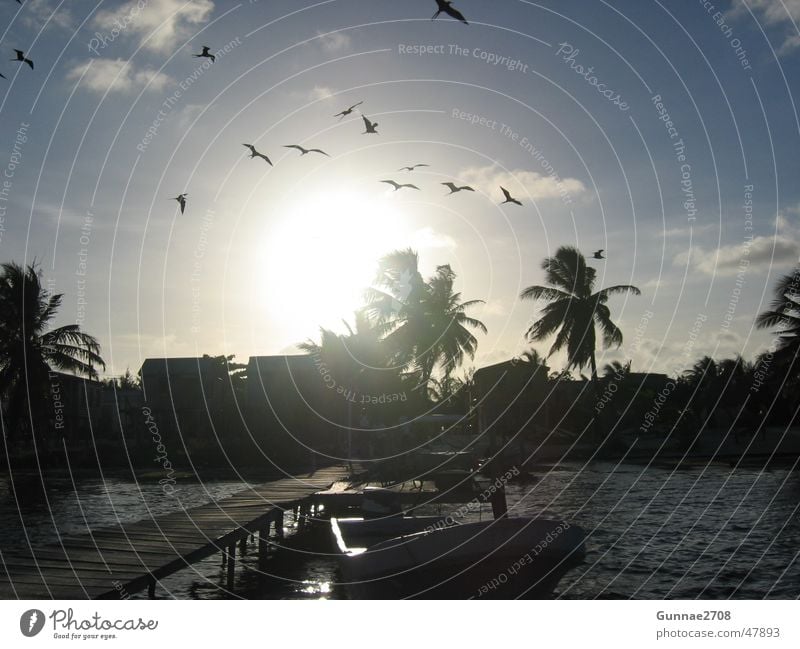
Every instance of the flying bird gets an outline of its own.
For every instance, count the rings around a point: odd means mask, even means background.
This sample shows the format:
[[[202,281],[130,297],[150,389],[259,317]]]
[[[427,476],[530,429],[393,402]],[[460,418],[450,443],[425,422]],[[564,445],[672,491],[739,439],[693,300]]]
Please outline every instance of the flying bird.
[[[596,259],[605,259],[607,258],[603,256],[604,249],[596,250],[593,254],[593,258]]]
[[[500,204],[513,203],[522,206],[522,202],[512,197],[508,190],[501,186],[500,188],[505,196],[505,200]]]
[[[265,155],[257,151],[253,144],[242,144],[250,150],[250,158],[260,157],[266,161],[271,167],[273,164],[269,158]]]
[[[462,191],[469,191],[473,192],[475,191],[472,187],[468,186],[457,186],[451,182],[445,182],[441,184],[447,187],[451,190],[448,195],[456,193]]]
[[[377,127],[378,127],[378,123],[370,121],[366,116],[362,115],[363,120],[365,124],[366,129],[363,134],[378,134]]]
[[[10,60],[26,63],[34,70],[34,65],[33,61],[28,58],[24,57],[24,52],[20,50],[14,49],[15,55],[16,53],[16,58]]]
[[[309,153],[318,153],[330,157],[329,154],[320,149],[306,149],[302,146],[292,144],[294,145],[284,145],[284,148],[294,148],[301,152],[301,156],[305,155]]]
[[[209,58],[212,62],[215,62],[215,55],[210,53],[210,49],[209,46],[203,46],[201,54],[193,54],[192,56],[197,58],[202,57]]]
[[[435,14],[433,15],[432,20],[436,19],[442,12],[461,22],[468,25],[469,24],[461,12],[452,7],[452,0],[436,0],[438,8]]]
[[[406,166],[399,169],[398,171],[407,171],[411,172],[415,170],[416,168],[425,167],[429,167],[430,165],[422,163],[418,164],[417,164],[410,166]]]
[[[176,200],[180,206],[181,214],[183,214],[185,210],[186,202],[186,198],[188,195],[188,193],[183,193],[169,200]]]
[[[355,108],[363,104],[365,102],[361,101],[333,116],[335,117],[339,117],[341,122],[344,117],[349,115],[353,112]]]
[[[417,190],[420,188],[410,183],[404,184],[400,184],[392,180],[381,180],[380,182],[388,184],[394,187],[394,190],[397,191],[403,188],[407,188]]]

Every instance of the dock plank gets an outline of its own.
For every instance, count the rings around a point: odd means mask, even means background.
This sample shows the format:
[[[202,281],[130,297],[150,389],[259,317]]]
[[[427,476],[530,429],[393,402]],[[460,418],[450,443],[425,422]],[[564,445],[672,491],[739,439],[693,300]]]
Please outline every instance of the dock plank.
[[[324,468],[309,474],[288,477],[257,485],[247,485],[237,494],[201,506],[135,522],[100,527],[84,534],[61,537],[58,542],[43,547],[0,555],[0,599],[43,599],[47,598],[74,599],[118,597],[120,592],[133,593],[146,588],[151,581],[165,577],[231,545],[264,527],[273,518],[301,504],[304,499],[345,479],[348,470],[342,466]]]

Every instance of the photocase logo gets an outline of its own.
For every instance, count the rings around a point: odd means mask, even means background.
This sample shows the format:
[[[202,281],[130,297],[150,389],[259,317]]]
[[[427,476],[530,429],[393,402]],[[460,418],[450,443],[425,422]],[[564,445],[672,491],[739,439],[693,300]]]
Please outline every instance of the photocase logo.
[[[32,637],[37,635],[42,629],[45,623],[45,615],[41,610],[35,609],[30,609],[22,614],[20,621],[20,629],[23,635],[27,637]]]

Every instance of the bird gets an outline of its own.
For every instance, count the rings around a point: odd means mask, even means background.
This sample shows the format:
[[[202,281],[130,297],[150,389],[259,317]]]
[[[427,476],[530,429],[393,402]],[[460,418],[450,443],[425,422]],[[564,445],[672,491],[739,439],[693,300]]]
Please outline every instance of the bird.
[[[183,193],[169,200],[176,200],[180,206],[181,214],[183,214],[185,210],[186,202],[186,198],[188,195],[188,193]]]
[[[500,204],[513,203],[522,206],[522,202],[512,197],[508,190],[507,190],[501,186],[500,188],[505,196],[505,200]]]
[[[604,249],[596,250],[593,254],[593,258],[596,259],[607,259],[602,254],[604,251]]]
[[[253,144],[242,144],[250,150],[250,158],[259,157],[263,159],[272,166],[273,164],[269,158],[265,155],[257,151]]]
[[[474,188],[467,186],[457,186],[451,182],[443,182],[441,184],[447,187],[451,190],[448,195],[456,193],[462,191],[468,191],[475,192]]]
[[[16,58],[10,60],[26,63],[34,70],[34,65],[33,61],[28,58],[24,57],[24,52],[20,50],[15,49],[13,50],[16,54]]]
[[[210,49],[209,46],[203,46],[201,54],[193,54],[192,56],[197,58],[202,57],[209,58],[212,62],[215,62],[215,55],[210,53]]]
[[[302,146],[292,144],[294,145],[284,145],[284,148],[294,148],[301,152],[301,156],[310,153],[319,153],[324,155],[330,157],[329,154],[320,149],[306,149]]]
[[[410,166],[406,166],[399,169],[398,171],[407,171],[411,172],[420,167],[429,167],[430,165],[422,163],[418,164],[417,164]]]
[[[344,110],[337,114],[333,117],[339,117],[341,122],[344,117],[349,115],[353,112],[355,108],[363,104],[365,102],[361,101],[357,103]]]
[[[432,20],[436,19],[442,12],[454,18],[467,25],[469,24],[461,12],[453,8],[451,0],[436,0],[438,8],[435,14],[433,15]]]
[[[378,134],[377,127],[378,127],[378,123],[370,121],[368,117],[362,115],[363,120],[365,124],[366,129],[363,134]]]
[[[419,187],[409,183],[405,184],[400,184],[392,180],[381,180],[380,182],[388,184],[394,187],[394,190],[397,191],[400,189],[405,188],[419,190]]]

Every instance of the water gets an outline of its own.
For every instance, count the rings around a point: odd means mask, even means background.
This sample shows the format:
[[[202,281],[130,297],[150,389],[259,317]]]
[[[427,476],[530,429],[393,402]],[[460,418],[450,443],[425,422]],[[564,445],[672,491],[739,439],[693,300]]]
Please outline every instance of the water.
[[[784,469],[733,469],[720,465],[683,469],[595,463],[587,468],[574,463],[536,470],[536,482],[508,485],[510,515],[545,516],[579,525],[589,534],[586,561],[563,578],[556,596],[571,599],[600,598],[800,598],[800,520],[800,473]],[[287,516],[288,548],[260,567],[254,549],[238,559],[234,592],[225,591],[225,571],[216,555],[166,579],[159,585],[158,596],[201,599],[231,597],[309,599],[347,597],[340,586],[335,556],[302,549],[292,537],[295,522]],[[77,491],[61,490],[51,501],[56,522],[64,532],[86,531],[80,510],[100,525],[146,516],[148,506],[155,515],[183,503],[187,507],[232,493],[243,485],[229,482],[181,485],[180,503],[164,499],[157,484],[141,488],[126,482],[97,483],[79,484]],[[54,528],[45,503],[24,504],[24,517],[32,542],[47,542]],[[0,514],[6,522],[16,511],[6,492],[0,491]],[[0,547],[6,547],[21,534],[5,526],[0,535]],[[469,513],[462,521],[488,517],[486,509]]]

